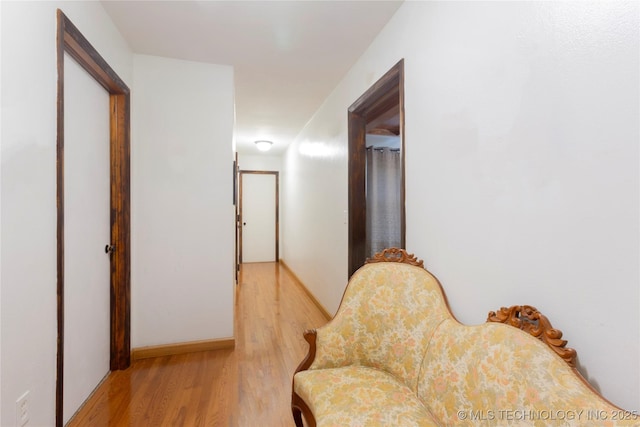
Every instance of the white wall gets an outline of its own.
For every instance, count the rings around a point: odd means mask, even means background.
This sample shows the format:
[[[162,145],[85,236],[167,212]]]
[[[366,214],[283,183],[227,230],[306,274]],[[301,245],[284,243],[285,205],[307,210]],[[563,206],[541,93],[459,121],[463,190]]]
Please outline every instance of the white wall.
[[[337,308],[347,277],[347,226],[343,218],[347,203],[347,134],[346,111],[349,105],[400,59],[405,57],[407,244],[442,281],[455,315],[465,324],[484,323],[488,311],[515,304],[537,305],[577,350],[583,373],[613,402],[629,410],[640,410],[639,225],[639,34],[638,3],[482,2],[406,2],[325,102],[286,153],[284,161],[284,259],[331,313]]]
[[[56,350],[56,154],[56,8],[60,7],[126,83],[131,81],[131,52],[98,2],[13,2],[3,1],[1,29],[2,83],[1,211],[1,238],[3,249],[1,256],[1,299],[2,417],[0,425],[15,426],[16,415],[15,400],[26,391],[30,391],[30,426],[49,426],[54,424],[55,410]]]
[[[315,115],[298,138],[287,150],[283,161],[281,227],[283,246],[281,257],[303,282],[329,313],[335,313],[342,296],[347,279],[347,194],[347,157],[346,108],[359,96],[357,88],[350,97],[348,88],[342,90],[340,86]]]
[[[132,97],[132,131],[135,142],[132,148],[132,347],[233,337],[234,245],[234,211],[232,200],[233,69],[229,66],[206,64],[134,54],[134,93]]]
[[[240,153],[238,155],[238,163],[241,170],[273,171],[278,171],[279,173],[282,169],[282,156],[266,155],[255,154],[255,155]]]

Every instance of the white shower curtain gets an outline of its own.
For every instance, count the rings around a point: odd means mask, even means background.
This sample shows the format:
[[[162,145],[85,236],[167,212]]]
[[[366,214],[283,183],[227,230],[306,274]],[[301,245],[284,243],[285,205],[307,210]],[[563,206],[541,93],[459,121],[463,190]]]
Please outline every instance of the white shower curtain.
[[[401,247],[401,160],[399,150],[368,148],[367,152],[366,187],[366,217],[367,221],[366,228],[366,255],[369,257],[385,248],[392,247]]]

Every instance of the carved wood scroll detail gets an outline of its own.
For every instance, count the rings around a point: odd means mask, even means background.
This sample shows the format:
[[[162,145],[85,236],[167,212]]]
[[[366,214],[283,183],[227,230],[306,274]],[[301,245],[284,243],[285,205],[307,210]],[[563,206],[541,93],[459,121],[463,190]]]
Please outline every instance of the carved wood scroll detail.
[[[549,320],[534,307],[526,305],[522,306],[515,305],[508,308],[502,307],[497,313],[493,311],[489,312],[487,322],[497,322],[507,324],[527,332],[545,343],[561,357],[567,362],[569,366],[575,367],[576,351],[571,348],[565,348],[567,340],[562,339],[562,333],[560,330],[553,328]]]
[[[372,258],[368,258],[365,263],[388,262],[395,262],[404,263],[424,268],[424,264],[422,260],[417,259],[413,254],[410,254],[403,249],[395,248],[387,248],[382,251],[375,254]]]

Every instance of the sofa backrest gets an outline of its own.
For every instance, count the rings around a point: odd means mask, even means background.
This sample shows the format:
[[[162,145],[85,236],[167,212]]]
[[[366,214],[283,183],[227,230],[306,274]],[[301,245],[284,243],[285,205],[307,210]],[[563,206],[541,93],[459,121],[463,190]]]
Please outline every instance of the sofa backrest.
[[[477,326],[466,326],[450,319],[441,323],[432,336],[423,364],[418,386],[418,397],[426,404],[433,415],[444,425],[638,425],[639,420],[612,405],[595,393],[569,365],[543,342],[527,333],[511,326],[499,323],[488,323]]]
[[[354,274],[348,284],[340,306],[331,324],[336,333],[329,336],[318,334],[318,351],[311,366],[336,367],[353,364],[373,367],[384,370],[400,379],[415,392],[420,368],[431,335],[439,323],[451,316],[440,285],[436,278],[420,267],[392,262],[365,264]],[[330,346],[322,345],[322,339],[339,341]],[[335,348],[332,354],[323,353],[322,348]]]

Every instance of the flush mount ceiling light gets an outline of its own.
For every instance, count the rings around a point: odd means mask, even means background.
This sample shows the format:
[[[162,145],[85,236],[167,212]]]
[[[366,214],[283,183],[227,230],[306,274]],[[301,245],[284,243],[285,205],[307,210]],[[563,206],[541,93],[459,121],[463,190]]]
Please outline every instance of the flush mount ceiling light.
[[[270,150],[272,146],[273,142],[272,141],[264,140],[259,140],[255,142],[257,149],[264,152]]]

